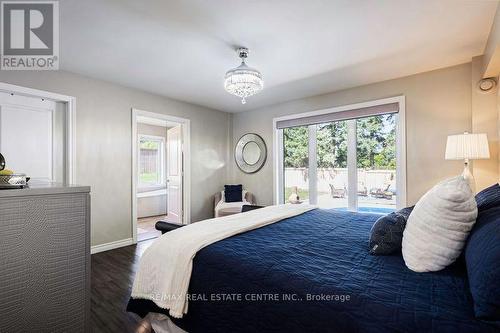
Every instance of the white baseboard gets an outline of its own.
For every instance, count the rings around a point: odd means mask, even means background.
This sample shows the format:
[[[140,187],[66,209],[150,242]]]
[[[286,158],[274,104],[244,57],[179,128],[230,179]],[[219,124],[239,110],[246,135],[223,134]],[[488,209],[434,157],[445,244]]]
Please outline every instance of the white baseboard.
[[[98,245],[94,246],[91,247],[91,254],[93,254],[110,250],[122,247],[131,245],[134,243],[132,238],[127,238],[129,239],[125,239],[112,242]]]

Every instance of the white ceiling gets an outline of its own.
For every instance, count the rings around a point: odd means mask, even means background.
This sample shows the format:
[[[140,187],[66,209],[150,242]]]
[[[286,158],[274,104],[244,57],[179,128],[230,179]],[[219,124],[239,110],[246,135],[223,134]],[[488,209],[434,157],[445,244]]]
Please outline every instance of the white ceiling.
[[[323,0],[249,0],[245,1],[229,0],[62,0],[61,5],[61,68],[70,71],[213,108],[230,112],[238,112],[293,99],[301,98],[467,62],[483,52],[497,6],[497,1],[445,0]],[[235,46],[246,46],[251,50],[247,64],[260,70],[264,76],[265,88],[259,95],[249,98],[246,105],[242,105],[237,97],[227,94],[223,88],[223,76],[227,70],[240,64],[234,51]]]

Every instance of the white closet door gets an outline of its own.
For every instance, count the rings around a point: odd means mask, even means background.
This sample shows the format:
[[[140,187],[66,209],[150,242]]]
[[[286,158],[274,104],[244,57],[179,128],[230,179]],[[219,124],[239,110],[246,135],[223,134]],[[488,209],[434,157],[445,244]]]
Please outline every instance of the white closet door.
[[[53,180],[53,121],[55,106],[54,102],[20,96],[12,96],[4,93],[0,97],[0,151],[5,157],[7,164],[7,168],[12,170],[17,173],[24,173],[33,178]]]

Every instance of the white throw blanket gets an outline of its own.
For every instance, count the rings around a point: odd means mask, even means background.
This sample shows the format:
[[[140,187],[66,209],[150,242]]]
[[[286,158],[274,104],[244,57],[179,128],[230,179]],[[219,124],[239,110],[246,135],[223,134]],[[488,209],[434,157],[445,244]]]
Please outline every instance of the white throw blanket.
[[[314,206],[300,204],[302,205],[285,205],[271,206],[239,214],[210,219],[188,225],[165,234],[155,241],[144,253],[141,259],[138,271],[135,278],[131,297],[137,299],[149,299],[162,309],[169,309],[169,314],[176,318],[181,318],[187,311],[187,295],[192,269],[193,258],[199,250],[209,245],[234,235],[265,226],[287,218],[302,214],[317,207]]]
[[[221,200],[216,206],[214,210],[215,212],[215,217],[220,217],[225,215],[221,214],[221,210],[225,210],[226,213],[228,211],[234,214],[237,213],[241,212],[243,205],[250,205],[252,204],[246,201],[238,202],[225,202]],[[227,214],[226,215],[230,215],[231,214]]]

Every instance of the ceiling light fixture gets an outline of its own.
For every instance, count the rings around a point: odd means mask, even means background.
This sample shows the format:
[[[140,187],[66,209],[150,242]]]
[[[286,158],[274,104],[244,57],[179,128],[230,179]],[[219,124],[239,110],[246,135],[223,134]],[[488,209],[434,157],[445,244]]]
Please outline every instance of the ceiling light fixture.
[[[247,66],[245,60],[248,55],[248,48],[237,48],[238,57],[242,59],[241,65],[226,72],[224,86],[226,91],[241,98],[242,105],[246,103],[246,98],[256,94],[263,89],[263,83],[262,74],[257,70]]]

